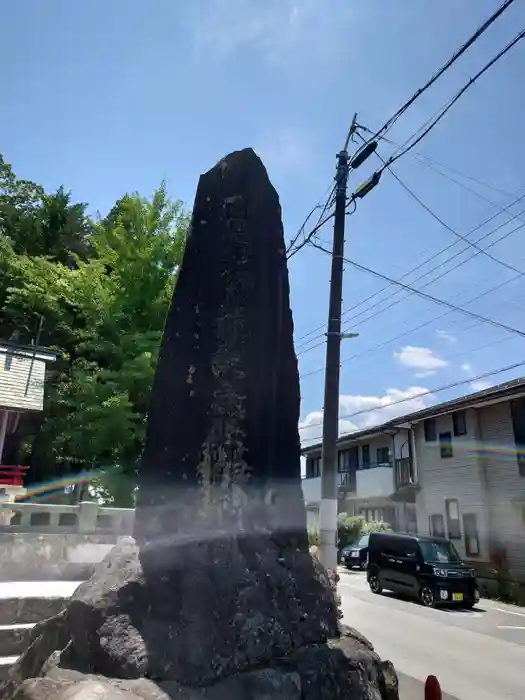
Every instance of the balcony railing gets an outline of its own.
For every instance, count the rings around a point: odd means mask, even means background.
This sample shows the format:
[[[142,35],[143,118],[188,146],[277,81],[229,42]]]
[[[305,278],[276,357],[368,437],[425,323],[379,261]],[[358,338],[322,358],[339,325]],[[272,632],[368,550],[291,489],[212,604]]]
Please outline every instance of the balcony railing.
[[[395,459],[395,483],[397,489],[408,486],[416,486],[416,481],[412,459],[410,457]]]
[[[354,469],[353,471],[345,472],[338,474],[339,482],[339,487],[340,491],[344,493],[356,491],[356,473]]]

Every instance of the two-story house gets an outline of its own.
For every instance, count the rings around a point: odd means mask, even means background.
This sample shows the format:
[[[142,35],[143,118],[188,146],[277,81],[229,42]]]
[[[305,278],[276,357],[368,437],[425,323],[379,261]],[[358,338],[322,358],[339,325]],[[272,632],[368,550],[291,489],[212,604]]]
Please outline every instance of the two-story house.
[[[339,438],[339,510],[356,514],[361,513],[369,520],[385,519],[395,529],[450,537],[463,557],[473,562],[488,563],[495,551],[503,554],[514,577],[525,582],[525,377],[433,406],[418,412],[403,416],[375,428]],[[320,492],[320,444],[303,449],[306,460],[306,476],[303,487],[311,524],[315,526],[315,514]]]
[[[26,412],[43,411],[45,376],[47,363],[52,362],[56,359],[56,354],[44,348],[30,345],[24,345],[10,341],[0,341],[0,464],[1,466],[6,438],[17,430],[21,415]]]
[[[363,515],[367,521],[386,521],[395,529],[414,532],[416,527],[415,502],[415,491],[412,484],[416,483],[413,434],[409,429],[386,424],[343,436],[338,440],[338,510],[352,515]],[[302,483],[307,510],[309,527],[317,527],[321,483],[321,445],[317,444],[303,449],[303,454],[306,458],[306,473]]]

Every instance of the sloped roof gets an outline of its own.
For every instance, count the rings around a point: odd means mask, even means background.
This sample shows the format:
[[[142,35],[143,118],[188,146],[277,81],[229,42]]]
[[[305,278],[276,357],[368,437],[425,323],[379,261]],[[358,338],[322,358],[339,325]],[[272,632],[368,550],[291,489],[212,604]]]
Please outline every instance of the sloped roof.
[[[476,404],[488,402],[492,400],[498,400],[507,396],[511,397],[520,390],[525,390],[525,376],[485,389],[431,406],[422,410],[403,415],[382,424],[362,430],[340,436],[338,440],[338,444],[351,442],[373,434],[383,432],[393,428],[400,428],[403,424],[417,422],[440,414],[475,406]],[[307,454],[313,451],[318,451],[321,447],[321,442],[302,448],[301,453]]]

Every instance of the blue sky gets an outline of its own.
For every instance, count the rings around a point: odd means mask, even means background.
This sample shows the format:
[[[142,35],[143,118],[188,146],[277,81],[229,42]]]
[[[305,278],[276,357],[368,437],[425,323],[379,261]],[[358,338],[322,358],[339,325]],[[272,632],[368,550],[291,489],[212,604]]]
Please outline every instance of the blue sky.
[[[378,128],[500,4],[500,0],[457,1],[383,0],[193,0],[187,3],[165,0],[89,0],[4,0],[0,36],[4,57],[0,119],[1,150],[20,176],[35,180],[50,190],[64,184],[80,200],[90,202],[90,210],[104,213],[124,191],[137,190],[147,195],[166,177],[171,194],[191,205],[199,174],[232,149],[253,146],[264,160],[281,197],[287,239],[291,238],[307,213],[333,180],[335,161],[354,111],[369,128]],[[345,328],[361,333],[358,339],[344,341],[341,380],[341,415],[369,411],[340,423],[343,430],[380,421],[480,387],[479,382],[421,398],[410,398],[421,392],[524,360],[525,339],[413,296],[390,289],[364,302],[386,284],[347,265],[344,284]],[[523,168],[525,149],[522,126],[525,98],[519,91],[525,70],[525,41],[521,42],[479,81],[415,150],[432,163],[406,154],[395,166],[396,175],[445,221],[463,235],[493,215],[492,221],[472,235],[474,240],[525,209]],[[355,261],[461,306],[480,293],[489,292],[466,307],[519,329],[524,328],[523,278],[481,254],[434,282],[430,280],[475,253],[461,242],[425,266],[423,261],[457,240],[406,193],[388,172],[348,220],[346,254]],[[310,331],[325,323],[330,261],[320,251],[304,250],[291,263],[292,298],[301,371],[303,439],[320,438],[324,348]],[[525,25],[524,1],[518,0],[487,32],[398,122],[387,137],[403,143]],[[525,227],[490,248],[491,254],[525,272]],[[372,159],[350,177],[351,190],[377,166]],[[486,246],[521,223],[519,216],[480,243]],[[525,372],[519,369],[493,378],[494,384]],[[384,142],[378,152],[387,157],[393,149]],[[320,237],[328,242],[332,231],[326,226]],[[393,400],[410,399],[392,407]]]

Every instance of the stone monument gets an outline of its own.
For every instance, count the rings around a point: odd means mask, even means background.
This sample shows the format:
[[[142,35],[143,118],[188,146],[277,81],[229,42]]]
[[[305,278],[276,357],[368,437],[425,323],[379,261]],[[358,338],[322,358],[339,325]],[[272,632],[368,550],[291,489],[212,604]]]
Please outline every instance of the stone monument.
[[[140,468],[134,536],[115,547],[88,581],[80,586],[61,614],[36,626],[31,645],[11,669],[11,677],[0,690],[0,700],[65,700],[97,698],[124,700],[205,700],[398,700],[397,679],[390,663],[381,661],[368,641],[352,629],[340,626],[338,610],[328,575],[308,550],[305,508],[300,483],[299,386],[280,203],[261,161],[251,148],[229,154],[200,179],[183,260],[167,319],[152,393],[145,448]]]

